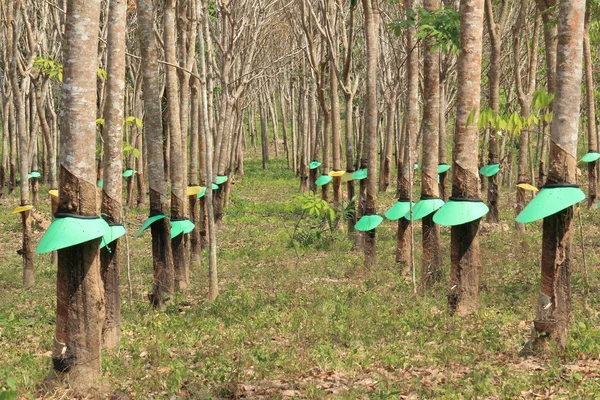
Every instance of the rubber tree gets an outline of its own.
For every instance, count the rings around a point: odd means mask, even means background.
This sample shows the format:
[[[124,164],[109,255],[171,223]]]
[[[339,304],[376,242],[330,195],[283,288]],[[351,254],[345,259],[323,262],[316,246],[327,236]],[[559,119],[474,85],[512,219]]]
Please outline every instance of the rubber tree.
[[[595,107],[595,94],[593,76],[593,65],[589,31],[590,25],[590,18],[589,3],[587,3],[583,46],[585,69],[586,102],[587,114],[588,152],[598,152],[598,144]],[[588,207],[592,207],[596,201],[597,197],[597,160],[587,163],[588,177]]]
[[[585,0],[561,0],[559,4],[557,48],[556,82],[550,142],[550,158],[547,184],[562,185],[576,183],[576,169],[577,145],[581,91],[584,21],[585,17]],[[560,350],[565,350],[568,341],[571,304],[571,249],[574,229],[573,218],[573,206],[543,219],[541,271],[541,285],[531,343],[533,348],[543,348],[552,340]]]
[[[405,121],[404,126],[403,156],[398,169],[398,188],[399,200],[408,201],[411,197],[412,183],[414,171],[413,165],[416,161],[416,144],[419,121],[418,96],[419,86],[419,54],[417,46],[416,31],[416,26],[408,26],[405,31],[405,39],[407,52],[406,81],[407,83]],[[407,265],[410,257],[410,246],[412,223],[405,218],[398,219],[396,254],[396,261],[402,265]],[[412,9],[416,4],[416,0],[405,0],[406,9]]]
[[[452,197],[458,199],[479,200],[478,145],[479,133],[476,123],[468,123],[469,115],[474,115],[473,121],[477,121],[480,103],[481,64],[484,0],[465,0],[460,3],[460,44],[458,60],[456,111],[453,158]],[[463,316],[474,312],[478,305],[478,289],[481,270],[478,235],[480,219],[451,227],[451,255],[450,288],[448,299],[450,312]]]
[[[557,46],[557,8],[558,0],[536,0],[538,12],[541,14],[544,37],[546,70],[546,78],[547,92],[554,95],[556,82]],[[547,166],[546,161],[547,155],[546,151],[547,147],[547,135],[543,135],[541,143],[541,151],[539,168],[538,173],[538,186],[545,184]],[[547,125],[544,121],[543,126],[544,133],[547,132]]]
[[[365,215],[376,215],[377,181],[377,113],[377,72],[379,45],[378,33],[380,20],[379,7],[379,0],[362,0],[364,19],[364,28],[366,44],[366,52],[367,62],[366,75],[365,140],[367,147],[361,162],[361,166],[367,168],[368,172],[366,183]],[[365,233],[364,252],[364,259],[365,267],[375,267],[377,260],[376,255],[376,239],[375,228]]]
[[[485,11],[490,41],[490,64],[488,74],[489,84],[488,103],[494,115],[498,115],[500,111],[500,89],[502,54],[502,38],[503,29],[507,19],[509,0],[501,0],[498,21],[495,20],[492,0],[485,0]],[[486,217],[486,221],[490,223],[497,223],[499,219],[498,206],[498,194],[497,174],[492,176],[488,177],[487,196],[487,203],[490,210]],[[489,143],[488,164],[499,164],[498,135],[494,128],[490,133]]]
[[[301,14],[302,18],[302,27],[307,39],[308,46],[306,52],[315,79],[318,104],[321,112],[320,116],[322,123],[322,141],[323,145],[322,149],[321,170],[321,174],[328,174],[330,162],[330,135],[332,124],[332,118],[331,107],[327,100],[326,86],[327,80],[327,68],[332,56],[330,52],[325,53],[327,36],[314,10],[311,2],[307,0],[302,0]],[[329,184],[321,185],[321,196],[323,200],[328,200],[328,194]],[[325,4],[321,4],[322,18],[326,19],[327,10]],[[312,33],[317,29],[321,31],[320,35]],[[314,154],[316,154],[316,147],[317,141],[313,141],[315,147]],[[317,174],[315,170],[311,170],[311,173]]]
[[[531,104],[536,82],[536,71],[539,35],[539,17],[535,20],[532,44],[531,49],[527,49],[528,56],[526,61],[526,65],[528,70],[526,80],[522,77],[521,54],[521,42],[523,33],[526,28],[526,19],[527,7],[530,1],[524,0],[521,3],[520,11],[513,29],[513,47],[514,75],[517,97],[520,107],[522,117],[526,119],[529,117],[531,110]],[[528,175],[527,171],[529,147],[529,133],[527,129],[521,131],[519,143],[519,149],[517,179],[517,184],[523,184],[528,182]],[[522,211],[525,205],[526,191],[521,187],[517,186],[516,195],[516,205],[515,210],[517,215]],[[524,224],[517,224],[517,228],[520,233],[524,232]]]
[[[96,217],[98,212],[95,163],[96,107],[96,84],[98,64],[98,43],[95,34],[99,30],[100,0],[68,0],[63,47],[64,64],[60,132],[60,174],[58,216],[62,213],[78,218]],[[101,373],[101,337],[104,314],[104,300],[101,281],[99,252],[100,238],[58,250],[56,331],[54,341],[50,379],[64,378],[73,389],[83,391],[95,385]],[[93,37],[81,32],[95,33]]]
[[[106,100],[103,115],[105,121],[103,133],[104,153],[103,161],[104,165],[104,181],[102,193],[101,213],[109,224],[122,224],[122,162],[123,120],[125,76],[126,20],[126,0],[111,0],[109,4],[108,24]],[[108,348],[113,348],[119,345],[121,334],[120,324],[121,316],[121,310],[119,269],[120,240],[115,240],[101,249],[101,275],[104,287],[105,308],[106,312],[103,329],[103,345]]]
[[[434,47],[435,43],[430,38],[425,41],[424,56],[423,113],[422,178],[421,193],[421,199],[439,198],[438,171],[439,122],[440,116],[439,108],[440,98],[439,72],[440,52]],[[422,243],[423,249],[422,262],[421,285],[424,290],[440,278],[440,233],[439,226],[433,223],[433,213],[424,217],[422,223]],[[436,10],[439,6],[439,0],[424,0],[423,6],[425,10],[430,11]]]
[[[180,103],[177,70],[173,65],[177,65],[175,24],[176,16],[176,0],[165,0],[163,18],[164,29],[163,36],[166,62],[172,65],[166,65],[166,92],[168,108],[168,120],[170,140],[171,203],[171,220],[181,220],[186,218],[186,175],[184,171],[185,167],[183,157],[184,149],[188,146],[183,141],[180,116]],[[183,233],[172,239],[172,246],[174,269],[175,288],[182,291],[186,290],[189,283],[189,270],[186,247]]]
[[[209,248],[209,269],[208,273],[209,283],[209,290],[208,297],[210,301],[214,301],[218,296],[219,292],[218,281],[217,256],[217,240],[215,226],[215,215],[213,207],[213,192],[211,183],[213,178],[213,136],[209,121],[209,107],[207,77],[207,70],[205,36],[205,31],[199,26],[198,31],[200,79],[200,84],[199,88],[201,96],[200,106],[202,107],[202,124],[205,146],[205,155],[206,163],[205,167],[206,179],[206,194],[205,194],[207,217],[207,225]],[[201,20],[205,22],[205,28],[209,17],[206,2],[198,2],[203,4],[197,8]]]
[[[20,177],[20,206],[28,206],[31,202],[30,191],[28,177],[29,171],[29,146],[30,138],[27,121],[27,105],[24,100],[23,91],[25,74],[21,73],[23,66],[21,65],[19,44],[20,38],[17,22],[19,16],[25,9],[24,3],[17,1],[9,2],[7,4],[7,15],[10,20],[10,26],[7,30],[6,44],[9,61],[8,75],[12,93],[12,100],[14,104],[14,118],[16,123],[11,130],[13,137],[18,139],[18,149],[19,159],[18,166]],[[33,287],[35,283],[30,210],[20,211],[22,228],[23,283],[25,287]],[[29,46],[32,47],[29,55],[33,54],[33,49],[36,45],[32,36],[28,35]],[[12,155],[17,155],[17,141],[11,144]],[[21,15],[20,23],[30,24],[25,18],[26,13]]]
[[[143,124],[147,145],[147,167],[149,183],[150,217],[169,214],[169,210],[167,198],[167,190],[164,170],[162,113],[160,99],[160,87],[158,77],[158,60],[157,43],[154,34],[154,14],[151,0],[137,0],[137,11],[139,39],[142,60],[144,113]],[[151,224],[153,267],[153,287],[150,299],[153,306],[160,309],[164,308],[174,291],[174,271],[170,232],[170,221],[165,217]]]

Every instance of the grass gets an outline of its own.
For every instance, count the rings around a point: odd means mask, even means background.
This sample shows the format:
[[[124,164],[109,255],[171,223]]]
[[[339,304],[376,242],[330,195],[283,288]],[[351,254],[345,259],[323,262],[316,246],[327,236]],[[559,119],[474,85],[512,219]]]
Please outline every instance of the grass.
[[[464,319],[448,316],[446,303],[449,263],[449,229],[441,228],[445,272],[441,282],[426,295],[414,295],[410,278],[394,263],[395,224],[384,221],[377,233],[378,265],[374,270],[363,269],[363,258],[340,233],[329,246],[290,246],[290,235],[301,212],[292,199],[298,194],[298,181],[280,160],[272,160],[265,171],[258,160],[250,156],[246,163],[246,175],[236,180],[222,230],[218,231],[219,251],[220,297],[213,303],[207,302],[207,254],[203,253],[203,266],[192,271],[192,288],[164,313],[150,310],[145,297],[153,282],[148,232],[136,239],[132,237],[147,216],[147,210],[131,210],[127,218],[134,297],[129,300],[124,259],[122,263],[123,333],[121,347],[103,353],[103,380],[112,393],[121,391],[133,398],[370,398],[592,398],[600,392],[599,367],[600,343],[598,277],[600,214],[581,208],[588,270],[586,282],[578,230],[573,245],[573,305],[571,339],[566,353],[546,358],[522,358],[517,355],[528,338],[535,312],[540,273],[541,225],[530,224],[522,247],[513,225],[512,190],[501,189],[501,218],[506,230],[482,227],[480,237],[483,272],[480,288],[480,309],[473,315]],[[19,202],[16,194],[0,201],[0,354],[0,387],[8,388],[7,380],[15,379],[19,398],[36,398],[36,387],[48,373],[55,318],[55,269],[46,255],[36,257],[36,288],[25,291],[21,286],[21,261],[18,254],[20,220],[9,212]],[[392,192],[378,196],[378,209],[381,214],[395,202]],[[415,231],[417,268],[420,258],[420,225]],[[39,211],[49,219],[48,200],[43,195]]]

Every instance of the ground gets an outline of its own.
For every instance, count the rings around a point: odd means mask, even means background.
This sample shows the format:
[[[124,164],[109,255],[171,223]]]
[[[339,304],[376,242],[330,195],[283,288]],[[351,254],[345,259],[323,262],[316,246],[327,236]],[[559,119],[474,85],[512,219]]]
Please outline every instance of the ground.
[[[354,250],[343,232],[313,231],[304,243],[290,244],[301,210],[293,198],[298,195],[299,182],[281,160],[271,160],[267,170],[261,170],[260,161],[252,157],[246,164],[246,176],[235,178],[230,205],[225,212],[224,225],[218,233],[220,296],[214,303],[207,302],[207,253],[202,253],[203,266],[192,270],[190,290],[164,312],[152,311],[146,298],[152,284],[149,232],[134,240],[133,235],[147,217],[147,210],[129,210],[126,219],[128,234],[122,245],[129,248],[130,258],[122,257],[123,334],[121,347],[103,353],[103,384],[109,397],[124,399],[227,398],[345,398],[591,398],[600,392],[600,318],[598,314],[599,231],[600,210],[580,207],[585,249],[584,262],[578,218],[573,250],[573,309],[569,347],[565,353],[538,358],[524,358],[518,354],[529,337],[539,288],[541,244],[541,223],[528,224],[526,235],[519,239],[514,226],[514,189],[501,188],[501,225],[482,227],[480,238],[483,271],[478,312],[467,318],[449,317],[446,305],[449,263],[449,228],[442,228],[443,280],[426,295],[414,295],[410,272],[394,264],[395,223],[385,220],[377,231],[378,266],[370,271],[363,267],[363,254]],[[20,218],[9,213],[18,203],[18,193],[0,200],[0,391],[14,381],[19,398],[30,399],[41,395],[35,390],[48,373],[55,320],[55,266],[51,265],[49,254],[35,257],[36,287],[28,291],[21,287]],[[43,186],[35,237],[36,244],[50,217],[48,190]],[[392,193],[378,195],[377,210],[382,215],[395,201]],[[415,223],[416,276],[420,268],[420,223]],[[44,394],[45,398],[70,398],[68,389]],[[303,219],[297,227],[307,227],[311,219]]]

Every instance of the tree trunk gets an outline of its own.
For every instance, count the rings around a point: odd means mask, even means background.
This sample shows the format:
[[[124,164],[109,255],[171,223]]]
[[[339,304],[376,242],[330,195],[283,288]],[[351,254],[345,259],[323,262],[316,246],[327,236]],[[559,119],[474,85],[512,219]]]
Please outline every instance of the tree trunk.
[[[394,130],[394,123],[396,115],[396,99],[395,97],[386,104],[386,130],[383,151],[381,155],[381,168],[379,180],[379,192],[387,192],[390,182],[392,153],[394,144],[393,139],[395,133]]]
[[[440,117],[439,108],[439,50],[433,50],[434,43],[426,40],[424,54],[423,127],[422,186],[421,191],[421,199],[439,198],[438,172],[439,121]],[[422,243],[423,249],[421,279],[421,285],[424,290],[440,279],[440,229],[433,221],[433,213],[423,218],[422,227]],[[425,9],[430,11],[439,8],[439,0],[425,0],[423,5]]]
[[[454,141],[452,196],[457,199],[472,200],[479,200],[479,177],[477,165],[478,129],[474,122],[467,127],[468,116],[475,109],[475,122],[479,113],[482,45],[483,17],[484,5],[482,0],[466,0],[460,3],[460,52],[458,58],[457,95],[457,106]],[[478,305],[478,287],[481,268],[479,253],[478,231],[480,219],[451,227],[451,257],[450,288],[448,299],[451,314],[467,315],[475,311]]]
[[[439,91],[439,140],[438,145],[439,163],[447,163],[447,149],[446,108],[445,87],[445,83],[440,80]],[[447,171],[446,171],[439,174],[439,188],[440,198],[445,201],[448,199],[447,194],[446,185]]]
[[[586,100],[588,123],[587,122],[588,137],[588,152],[598,152],[595,107],[595,96],[593,76],[593,68],[592,55],[590,46],[589,29],[589,4],[586,14],[586,22],[583,45],[585,68]],[[597,161],[592,161],[587,164],[588,174],[588,208],[592,207],[596,201],[597,195]]]
[[[8,99],[2,106],[2,156],[0,166],[0,198],[2,198],[4,194],[5,187],[8,168],[9,163],[8,158],[9,149],[8,145],[9,141],[9,136],[8,109]]]
[[[191,96],[191,115],[190,138],[189,176],[190,186],[196,186],[200,184],[198,173],[199,159],[199,144],[198,144],[200,132],[199,128],[200,94],[198,90],[199,81],[195,80],[192,81]],[[190,264],[190,268],[199,267],[200,263],[201,240],[200,233],[200,228],[201,224],[198,206],[198,199],[196,195],[188,196],[190,219],[194,224],[194,228],[190,233],[190,251],[191,255]]]
[[[558,34],[556,21],[557,19],[557,10],[556,6],[558,0],[536,0],[538,10],[542,17],[544,32],[544,36],[546,60],[546,72],[548,93],[554,94],[556,85],[557,50],[557,36]]]
[[[64,70],[61,117],[60,176],[58,212],[79,218],[94,217],[99,213],[96,195],[95,148],[96,89],[98,41],[85,39],[80,32],[99,32],[100,1],[68,0],[64,39]],[[72,388],[84,393],[96,384],[101,372],[101,338],[104,313],[104,302],[100,271],[99,248],[100,238],[58,250],[56,331],[52,356],[52,368],[49,379],[64,378]]]
[[[556,83],[551,130],[550,155],[550,163],[547,184],[572,184],[576,182],[576,158],[578,123],[581,97],[582,59],[582,45],[585,11],[585,0],[561,0],[559,5]],[[571,300],[571,262],[570,255],[573,233],[573,207],[569,207],[544,219],[541,270],[541,286],[531,345],[535,348],[544,347],[549,339],[554,341],[560,350],[565,350],[568,341]]]
[[[498,23],[494,20],[494,16],[492,4],[492,0],[485,0],[485,11],[487,19],[491,51],[489,73],[488,71],[489,85],[489,105],[494,115],[498,115],[500,111],[499,103],[500,97],[501,62],[502,62],[502,31],[504,24],[508,4],[508,0],[502,0],[501,7]],[[485,219],[489,223],[498,223],[499,219],[498,206],[498,193],[497,174],[488,178],[487,200],[489,211]],[[490,134],[489,143],[488,164],[499,164],[498,143],[498,137],[495,129],[491,129]]]
[[[29,169],[29,145],[30,141],[26,118],[26,105],[23,101],[23,94],[19,80],[18,57],[18,44],[19,38],[15,23],[12,23],[8,30],[6,39],[7,51],[10,62],[8,72],[12,94],[12,100],[14,104],[14,122],[11,127],[11,150],[13,158],[16,158],[18,144],[20,184],[20,206],[26,206],[30,204],[30,194],[28,177]],[[33,257],[33,249],[31,241],[31,223],[30,210],[21,212],[22,232],[23,281],[25,288],[32,288],[35,284]],[[6,10],[9,18],[14,22],[16,18],[18,3],[8,2]],[[17,163],[11,159],[12,176]]]
[[[353,149],[354,131],[353,118],[353,93],[351,91],[345,95],[345,125],[346,157],[346,171],[350,173],[354,172]],[[351,239],[355,232],[354,227],[357,221],[356,212],[356,205],[352,205],[348,210],[347,221],[347,225],[348,235]],[[355,184],[354,180],[348,180],[347,184],[347,197],[351,203],[355,196]]]
[[[158,66],[157,45],[154,33],[154,16],[151,0],[137,0],[137,13],[139,29],[139,37],[143,68],[142,67],[143,79],[144,127],[147,140],[147,159],[150,197],[150,216],[169,214],[165,176],[163,149],[163,131],[160,88],[158,78]],[[160,309],[165,307],[174,291],[174,271],[170,232],[170,223],[166,217],[151,224],[153,267],[154,279],[152,293],[150,299],[153,306]]]
[[[261,137],[262,161],[262,168],[266,170],[269,159],[268,130],[266,118],[266,112],[264,102],[260,99],[259,104],[260,121]]]
[[[101,212],[109,224],[122,224],[122,208],[121,204],[122,194],[122,128],[123,124],[126,32],[126,2],[122,0],[110,0],[109,19],[108,18],[107,65],[106,98],[103,116],[105,121],[103,134],[104,152],[104,184],[102,190]],[[116,240],[101,249],[101,275],[104,286],[104,293],[106,314],[103,329],[103,345],[108,348],[113,348],[119,345],[121,336],[120,322],[121,318],[121,312],[119,268],[120,241]]]
[[[198,33],[199,51],[201,103],[203,116],[202,121],[205,138],[206,148],[206,192],[205,196],[207,215],[209,242],[209,290],[208,297],[210,301],[214,301],[218,296],[219,292],[218,281],[217,258],[217,242],[215,226],[215,218],[212,199],[213,193],[211,184],[213,177],[213,172],[212,168],[213,160],[213,140],[212,129],[209,116],[211,104],[208,96],[210,85],[208,85],[207,66],[205,52],[205,46],[204,31],[199,28]],[[199,10],[198,14],[205,23],[204,28],[207,29],[208,17],[207,5],[203,2],[198,2],[203,4]],[[205,40],[209,41],[209,37]]]
[[[176,68],[166,65],[166,90],[168,105],[168,115],[170,139],[170,151],[171,161],[170,165],[171,179],[171,219],[176,220],[186,219],[185,211],[186,185],[184,172],[185,166],[183,158],[183,141],[180,120],[180,108],[178,90],[178,80]],[[175,290],[185,291],[189,283],[189,272],[185,242],[183,233],[172,239],[172,250],[173,254]],[[176,0],[165,0],[164,17],[164,29],[163,36],[166,61],[172,64],[177,64],[176,51],[175,19],[176,15]]]
[[[340,111],[338,87],[338,81],[335,75],[335,65],[332,58],[338,55],[333,55],[330,59],[330,84],[331,114],[332,115],[331,122],[332,164],[334,172],[342,170],[341,149],[341,128]],[[333,179],[333,205],[335,210],[339,211],[341,207],[342,197],[341,177],[335,176]]]
[[[367,53],[366,86],[365,127],[365,140],[366,146],[365,151],[368,174],[366,181],[365,215],[376,215],[377,177],[377,90],[378,37],[380,17],[379,10],[379,0],[362,0],[364,15],[364,25]],[[375,228],[365,233],[364,254],[364,261],[365,267],[370,268],[375,266],[377,261]]]
[[[402,165],[398,172],[400,176],[399,179],[399,198],[403,200],[407,200],[411,198],[412,185],[412,176],[414,173],[414,164],[416,160],[416,143],[419,119],[418,103],[419,67],[418,50],[416,46],[416,27],[411,27],[406,30],[406,45],[408,53],[408,57],[406,70],[407,89],[405,123],[405,127],[404,156],[402,160]],[[400,218],[398,221],[396,261],[403,265],[407,264],[410,258],[410,250],[412,222],[404,218]],[[411,8],[415,5],[415,0],[406,0],[406,7]]]

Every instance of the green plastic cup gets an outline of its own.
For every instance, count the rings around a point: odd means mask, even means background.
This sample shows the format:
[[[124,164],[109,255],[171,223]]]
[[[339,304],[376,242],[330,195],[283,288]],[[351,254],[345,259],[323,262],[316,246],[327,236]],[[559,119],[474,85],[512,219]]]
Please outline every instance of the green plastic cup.
[[[487,214],[489,210],[486,204],[479,200],[450,198],[441,208],[439,208],[433,218],[433,220],[436,224],[444,226],[452,226],[461,225],[475,220]]]
[[[410,209],[410,202],[407,200],[399,200],[384,214],[387,219],[393,221],[397,220],[405,216]]]
[[[600,153],[594,152],[588,152],[588,153],[584,155],[580,161],[588,163],[591,162],[598,160],[600,157]]]
[[[322,186],[331,182],[333,178],[331,176],[325,175],[321,175],[315,182],[316,185],[318,186]]]
[[[359,231],[369,231],[375,228],[380,225],[383,220],[383,217],[376,215],[363,215],[355,225],[355,229]]]
[[[520,223],[529,223],[541,219],[559,212],[585,199],[586,195],[577,185],[563,184],[558,184],[554,185],[545,185],[527,206],[521,212],[516,218],[516,221]]]
[[[165,215],[157,215],[150,217],[143,223],[142,227],[138,230],[134,236],[136,238],[140,236],[145,230],[149,228],[151,224],[163,218],[165,218]]]
[[[499,172],[499,168],[500,168],[499,164],[490,164],[483,167],[479,170],[480,174],[487,177],[491,177],[495,175]]]
[[[367,178],[368,174],[368,172],[366,168],[363,168],[356,171],[351,175],[352,179],[357,180],[361,180]]]
[[[56,214],[55,218],[42,237],[36,249],[36,254],[42,254],[68,247],[76,245],[102,237],[109,231],[109,226],[103,218],[99,217],[92,217],[80,216],[69,214]]]
[[[431,198],[427,199],[421,199],[413,208],[413,216],[412,220],[415,221],[419,220],[428,215],[436,211],[444,205],[444,201],[438,198]],[[404,217],[409,220],[411,219],[408,211]]]
[[[187,219],[183,219],[181,220],[171,220],[171,238],[175,238],[177,236],[182,233],[186,234],[190,232],[195,227],[194,223]]]
[[[314,169],[318,168],[321,164],[322,163],[316,160],[314,160],[307,165],[308,169]]]
[[[452,167],[449,164],[441,163],[438,166],[438,174],[440,174],[449,170]]]
[[[109,231],[104,235],[102,239],[100,248],[102,248],[121,237],[121,236],[125,235],[126,231],[123,225],[121,224],[116,224],[114,225],[109,225]]]

